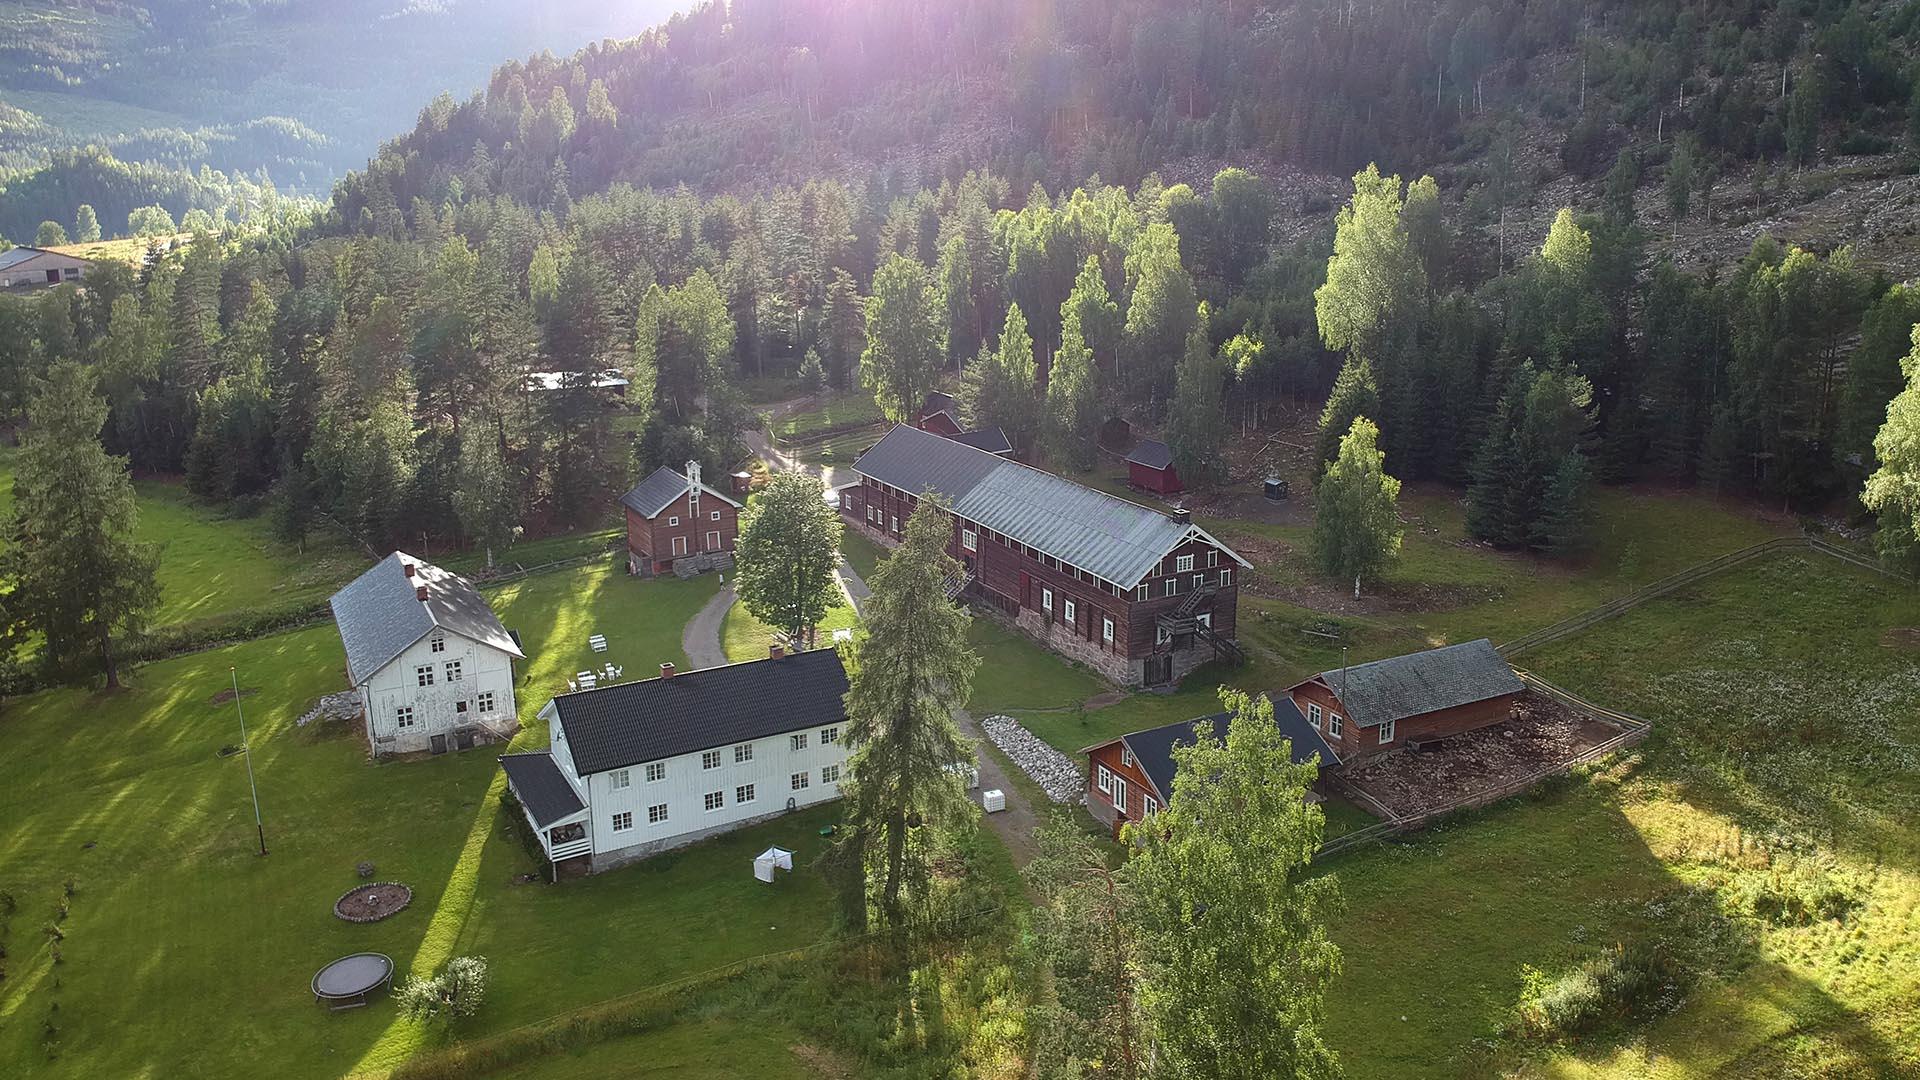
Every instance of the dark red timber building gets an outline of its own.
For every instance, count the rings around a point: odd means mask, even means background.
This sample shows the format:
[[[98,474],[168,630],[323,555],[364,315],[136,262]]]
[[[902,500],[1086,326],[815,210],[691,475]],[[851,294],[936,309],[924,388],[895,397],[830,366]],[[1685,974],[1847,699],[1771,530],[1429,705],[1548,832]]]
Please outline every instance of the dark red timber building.
[[[1172,794],[1177,772],[1172,753],[1175,747],[1193,745],[1195,723],[1211,724],[1213,737],[1225,741],[1231,717],[1225,712],[1198,719],[1183,721],[1125,735],[1084,749],[1088,756],[1087,805],[1094,817],[1116,832],[1126,821],[1137,821],[1164,806]],[[1340,765],[1340,759],[1285,696],[1273,700],[1275,724],[1291,742],[1291,758],[1296,764],[1316,760],[1322,773]],[[1310,790],[1306,801],[1319,802],[1324,797]]]
[[[929,393],[914,418],[913,425],[917,428],[950,438],[962,434],[964,429],[959,420],[959,411],[955,399],[949,394],[937,390]]]
[[[1210,659],[1242,660],[1236,641],[1239,577],[1250,564],[1181,513],[1163,513],[953,440],[899,424],[852,465],[860,481],[838,489],[840,509],[852,525],[886,546],[896,545],[921,492],[932,490],[949,500],[955,521],[949,550],[965,568],[948,586],[950,596],[962,596],[1009,617],[1027,633],[1122,685],[1166,685]]]
[[[1351,764],[1406,746],[1418,745],[1506,721],[1525,687],[1488,639],[1479,640],[1323,672],[1286,690],[1310,726],[1320,732],[1342,761]]]
[[[625,513],[630,573],[650,576],[671,572],[684,576],[712,569],[724,569],[729,563],[738,533],[738,516],[742,505],[727,495],[701,482],[699,462],[688,462],[685,474],[662,466],[621,497]]]
[[[1166,443],[1156,440],[1142,440],[1127,457],[1130,487],[1165,495],[1177,494],[1184,490],[1184,486],[1175,467],[1172,454]]]

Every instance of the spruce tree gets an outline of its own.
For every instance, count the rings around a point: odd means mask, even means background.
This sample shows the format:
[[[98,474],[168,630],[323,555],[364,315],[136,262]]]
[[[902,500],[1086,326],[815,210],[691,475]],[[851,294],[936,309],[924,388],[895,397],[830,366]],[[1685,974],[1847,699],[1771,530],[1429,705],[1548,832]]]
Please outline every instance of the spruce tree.
[[[1358,417],[1377,415],[1380,406],[1379,393],[1374,380],[1370,362],[1362,357],[1350,355],[1342,367],[1322,411],[1316,447],[1313,481],[1317,483],[1326,463],[1332,462],[1338,454],[1340,444]]]
[[[1204,488],[1222,481],[1228,472],[1223,450],[1228,427],[1222,406],[1222,395],[1226,381],[1225,364],[1208,343],[1204,305],[1188,337],[1185,355],[1179,367],[1176,388],[1168,422],[1167,441],[1177,469],[1186,483]]]

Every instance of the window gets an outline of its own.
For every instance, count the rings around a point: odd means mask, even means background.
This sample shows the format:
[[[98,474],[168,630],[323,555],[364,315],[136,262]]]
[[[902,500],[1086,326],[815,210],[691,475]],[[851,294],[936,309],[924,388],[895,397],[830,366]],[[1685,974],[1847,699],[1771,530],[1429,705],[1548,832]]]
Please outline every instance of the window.
[[[617,832],[629,831],[633,826],[633,815],[629,810],[612,814],[612,831]]]
[[[668,521],[669,527],[678,527],[680,524],[680,518],[677,516],[670,516]]]
[[[416,666],[416,676],[418,686],[423,687],[434,685],[435,680],[433,667],[429,665]]]
[[[810,773],[802,771],[797,773],[791,774],[790,779],[791,789],[796,791],[808,788],[810,784]]]
[[[756,800],[755,784],[750,783],[736,787],[736,803],[749,803]]]
[[[652,783],[663,781],[666,775],[666,762],[650,762],[645,767],[645,778],[647,782]]]
[[[1322,708],[1319,704],[1310,702],[1307,706],[1307,718],[1310,725],[1317,730],[1321,727],[1322,717]]]
[[[1074,600],[1069,598],[1064,600],[1063,611],[1063,619],[1069,623],[1077,625],[1076,614],[1076,604]]]
[[[821,767],[820,777],[822,784],[831,784],[840,782],[841,767],[838,763]]]
[[[838,743],[840,739],[840,730],[837,726],[821,729],[820,734],[820,741],[821,745],[829,745]]]
[[[718,750],[703,751],[702,758],[702,770],[710,770],[719,768],[721,763],[721,756]]]
[[[445,661],[445,678],[448,683],[459,681],[462,677],[462,661],[457,659]]]
[[[623,768],[610,772],[609,777],[611,789],[616,791],[628,788],[631,782],[630,769]]]
[[[436,635],[430,640],[430,651],[434,653],[440,653],[445,651],[446,643],[444,636]]]
[[[1378,733],[1378,744],[1384,745],[1394,741],[1396,733],[1394,720],[1387,720],[1380,725]]]
[[[733,749],[734,763],[739,764],[753,761],[754,751],[753,743],[736,745]]]
[[[1220,572],[1220,585],[1223,587],[1230,586],[1233,582],[1233,570],[1230,568],[1223,568]]]
[[[1176,572],[1190,572],[1194,567],[1194,555],[1182,555],[1176,557]]]
[[[398,728],[403,729],[411,728],[416,721],[413,706],[400,706],[396,712],[396,724]]]
[[[1149,599],[1150,593],[1150,587],[1147,583],[1143,582],[1136,587],[1136,600],[1143,601]]]
[[[1122,745],[1121,761],[1123,765],[1130,767],[1134,765],[1135,761],[1134,757],[1129,747]]]
[[[1098,765],[1096,769],[1096,783],[1098,790],[1104,793],[1111,793],[1113,777],[1110,770],[1105,765]]]
[[[466,714],[469,710],[469,702],[465,700],[461,700],[456,702],[455,706],[457,714]]]
[[[1153,815],[1159,809],[1159,805],[1156,799],[1151,796],[1143,794],[1142,801],[1142,817]]]
[[[961,530],[961,545],[962,549],[970,552],[977,550],[977,533],[973,530]]]
[[[647,811],[649,824],[657,824],[667,821],[669,817],[667,804],[655,804],[649,806]]]
[[[724,808],[724,796],[722,791],[707,792],[703,797],[704,811],[711,812]]]
[[[710,517],[710,521],[721,521],[721,512],[717,510],[711,512]]]
[[[1042,588],[1042,609],[1050,613],[1053,609],[1053,594],[1051,588]]]
[[[868,505],[867,510],[867,518],[870,524],[877,523],[878,510],[874,507]]]
[[[483,714],[492,714],[495,710],[495,696],[493,691],[485,691],[477,694],[478,711]]]
[[[1178,579],[1171,577],[1165,580],[1164,586],[1163,595],[1167,597],[1171,597],[1177,594],[1177,589]]]
[[[1102,622],[1102,631],[1103,641],[1109,644],[1114,643],[1115,633],[1115,628],[1113,620],[1107,617],[1103,617]]]
[[[1192,577],[1192,589],[1197,590],[1203,587],[1205,582],[1205,578],[1204,574],[1196,573]]]
[[[790,735],[791,750],[796,751],[801,751],[808,748],[809,740],[809,735],[803,732]]]
[[[1171,633],[1164,627],[1156,625],[1154,641],[1156,645],[1163,645],[1167,643],[1171,640]]]
[[[1329,712],[1327,716],[1327,732],[1332,737],[1337,738],[1342,735],[1343,719],[1340,714]]]
[[[1206,554],[1206,566],[1210,568],[1217,566],[1219,552],[1215,549],[1209,549]]]
[[[894,515],[889,515],[889,520],[890,530],[897,533],[899,531],[898,518]]]

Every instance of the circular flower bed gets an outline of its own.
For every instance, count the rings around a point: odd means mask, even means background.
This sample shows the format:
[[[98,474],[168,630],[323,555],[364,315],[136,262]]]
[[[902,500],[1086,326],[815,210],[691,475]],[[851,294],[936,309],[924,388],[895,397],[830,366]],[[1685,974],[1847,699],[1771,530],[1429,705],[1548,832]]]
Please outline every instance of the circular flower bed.
[[[383,882],[360,885],[344,893],[333,905],[334,913],[341,919],[356,923],[369,923],[378,921],[397,913],[407,907],[412,898],[412,888],[402,883]]]

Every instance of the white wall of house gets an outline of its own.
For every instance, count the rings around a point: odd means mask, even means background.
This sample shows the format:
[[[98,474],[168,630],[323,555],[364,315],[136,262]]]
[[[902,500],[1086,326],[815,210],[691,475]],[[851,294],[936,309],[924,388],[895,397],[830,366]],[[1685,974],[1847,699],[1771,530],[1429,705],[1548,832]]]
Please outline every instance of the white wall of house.
[[[370,741],[379,755],[432,749],[432,737],[474,726],[512,727],[516,719],[511,655],[456,633],[435,629],[374,674],[361,688]],[[422,685],[421,668],[431,672],[431,685]]]
[[[85,260],[52,252],[42,252],[0,271],[0,287],[37,286],[77,281],[83,278],[89,266]],[[57,275],[58,281],[49,279],[49,271]]]
[[[838,798],[846,761],[845,722],[799,729],[769,737],[590,775],[579,785],[561,721],[551,717],[552,749],[557,763],[585,794],[596,871],[735,828],[787,810],[790,799],[796,809]],[[615,817],[630,813],[632,827],[615,830]],[[665,806],[666,820],[650,821],[650,808]],[[718,766],[707,769],[704,759],[708,752],[718,753]],[[751,758],[738,761],[737,747],[751,746]],[[707,810],[708,795],[719,793],[718,809]],[[649,780],[649,764],[661,766],[660,778]],[[742,800],[740,788],[753,785],[752,799]],[[794,748],[795,736],[805,736],[805,748]],[[796,774],[805,776],[804,786],[796,787]]]

